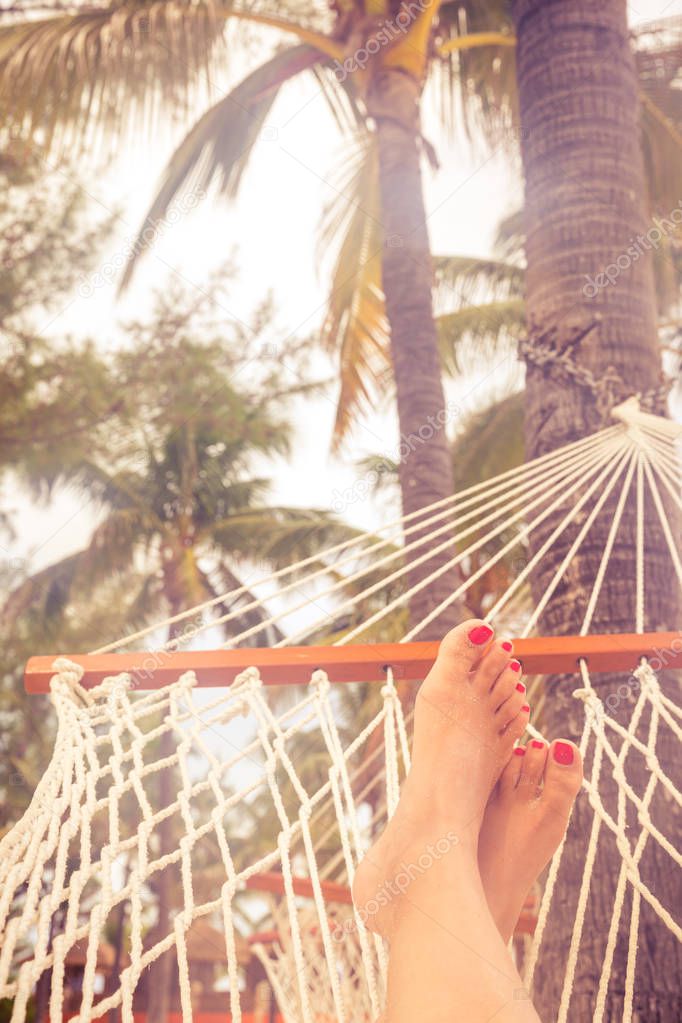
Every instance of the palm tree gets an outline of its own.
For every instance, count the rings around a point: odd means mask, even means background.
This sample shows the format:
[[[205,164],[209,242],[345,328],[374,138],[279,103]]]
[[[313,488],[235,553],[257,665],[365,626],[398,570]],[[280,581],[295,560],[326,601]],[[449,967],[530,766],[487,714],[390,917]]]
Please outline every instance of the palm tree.
[[[436,380],[433,325],[426,322],[426,275],[423,262],[407,274],[407,259],[427,257],[423,205],[412,195],[403,212],[386,210],[404,187],[417,187],[420,138],[413,106],[421,93],[435,8],[440,8],[444,40],[439,49],[458,53],[457,79],[465,99],[474,95],[476,120],[486,125],[506,97],[514,109],[510,75],[514,41],[511,34],[481,39],[487,49],[467,49],[477,38],[468,31],[489,15],[487,7],[469,2],[432,4],[428,13],[396,45],[385,47],[364,70],[339,83],[326,65],[350,57],[378,27],[357,4],[338,2],[332,10],[310,7],[308,20],[299,21],[211,9],[212,25],[219,16],[247,17],[298,37],[299,45],[276,56],[206,114],[177,152],[153,212],[165,209],[188,178],[206,182],[217,174],[228,192],[238,185],[251,148],[283,82],[306,66],[326,75],[324,89],[334,105],[341,85],[356,123],[371,109],[375,114],[382,229],[381,262],[374,258],[366,308],[384,314],[372,295],[378,281],[385,296],[397,393],[402,430],[413,432],[443,407]],[[554,344],[570,308],[592,315],[579,293],[584,283],[571,261],[557,278],[565,239],[572,238],[576,264],[590,275],[622,248],[623,237],[641,229],[644,188],[642,160],[636,146],[639,133],[635,66],[629,46],[623,3],[610,0],[600,9],[589,3],[544,5],[540,0],[520,0],[515,5],[528,219],[534,234],[528,249],[528,314],[550,329],[541,334]],[[21,107],[22,117],[33,107],[49,138],[52,125],[64,115],[72,126],[102,105],[89,103],[89,74],[96,59],[99,83],[111,79],[119,90],[135,70],[138,96],[152,77],[160,38],[167,69],[172,67],[183,32],[175,34],[161,15],[152,58],[142,77],[151,20],[144,6],[122,5],[73,18],[67,14],[47,29],[35,23],[12,28],[20,56],[4,59],[4,89],[34,83]],[[656,386],[660,360],[653,335],[653,285],[644,259],[633,270],[633,292],[600,295],[596,303],[603,313],[598,347],[593,332],[583,348],[597,370],[607,361],[637,376],[638,386]],[[673,88],[679,62],[679,42],[667,28],[648,50],[646,40],[636,49],[646,132],[646,162],[656,201],[673,189],[677,202],[680,160],[661,162],[659,154],[680,146],[679,90]],[[530,369],[527,415],[530,455],[576,437],[594,417],[593,404],[577,391],[567,401],[556,384]],[[435,442],[419,448],[419,474],[406,467],[405,510],[450,493],[450,476],[437,435]],[[630,615],[630,596],[614,577],[611,603],[595,626],[618,628]],[[596,204],[593,189],[600,158],[624,188],[615,211],[608,193]],[[576,607],[559,593],[546,612],[553,632],[575,628]],[[639,958],[652,981],[643,986],[656,1001],[660,1019],[672,1018],[664,994],[657,995],[649,953]],[[571,125],[569,148],[551,117],[559,102]],[[658,579],[666,559],[652,539],[649,578]],[[445,574],[442,588],[431,588],[429,605],[412,608],[417,618],[451,589]],[[659,626],[672,617],[665,585],[659,585]],[[606,903],[615,856],[597,870]],[[381,341],[367,330],[362,356],[368,366]],[[115,21],[121,27],[104,47],[97,45],[101,27]],[[419,331],[420,349],[399,331],[402,317]],[[565,935],[559,926],[552,939],[557,964],[565,954]],[[377,252],[365,230],[361,271]],[[122,118],[125,106],[103,104],[109,118]],[[495,3],[490,23],[504,26],[502,6]],[[566,714],[571,700],[553,701],[557,716]],[[425,363],[412,401],[412,372]],[[192,32],[192,8],[181,4],[188,31]],[[187,67],[197,68],[197,52],[188,47]],[[569,849],[568,861],[580,870],[579,851]],[[371,4],[383,17],[397,6]],[[578,983],[578,997],[586,999],[589,980]],[[559,971],[547,977],[548,1002]],[[63,112],[51,97],[70,97]],[[592,578],[595,565],[584,562],[585,578]],[[208,24],[207,9],[198,4],[202,25]],[[537,426],[546,419],[550,426],[541,438]],[[399,114],[394,122],[390,116],[392,97]],[[432,470],[446,466],[438,481]],[[574,89],[576,79],[591,87]],[[403,295],[393,291],[408,282]],[[409,366],[405,353],[419,361]],[[357,291],[346,289],[354,304]],[[13,45],[7,32],[1,43]],[[566,180],[567,166],[576,176]]]
[[[624,1],[545,3],[540,0],[515,0],[512,8],[518,36],[517,58],[525,190],[526,250],[526,307],[531,345],[540,341],[557,351],[570,347],[583,335],[574,357],[599,378],[613,365],[627,389],[655,394],[661,383],[661,354],[656,332],[656,297],[649,253],[634,258],[614,285],[592,291],[585,280],[608,266],[651,226],[646,220],[647,194],[638,127],[639,116],[636,65],[628,34]],[[526,454],[531,458],[584,435],[601,423],[609,411],[598,395],[528,361],[525,403]],[[679,953],[668,930],[646,909],[640,924],[635,1011],[639,1019],[677,1020],[680,1002],[667,977],[679,975]],[[575,899],[584,869],[584,851],[590,813],[584,804],[578,806],[559,884],[564,904],[550,935],[538,993],[541,1016],[554,1018]],[[620,857],[614,842],[603,841],[598,856],[583,937],[587,963],[577,975],[571,1007],[572,1019],[591,1019],[595,988]],[[633,585],[634,529],[632,513],[621,526],[591,627],[596,632],[632,631],[637,620]],[[557,591],[544,612],[541,628],[551,634],[578,632],[611,522],[605,514],[594,526],[589,547],[574,564],[570,586]],[[653,510],[648,524],[646,552],[647,616],[643,629],[673,628],[679,621],[679,608],[669,578],[669,554]],[[551,697],[543,709],[550,733],[578,736],[580,712],[572,695],[574,679],[551,679]],[[627,954],[623,940],[616,955],[605,1019],[622,1016]],[[654,849],[647,849],[646,874],[656,879],[658,897],[675,904],[674,882]],[[629,782],[641,792],[649,775],[644,764],[629,767]],[[659,750],[662,770],[672,772],[677,751]],[[547,575],[538,573],[533,581],[536,595],[543,590]],[[598,690],[607,693],[615,680],[601,675]],[[615,800],[617,786],[612,782],[605,792],[607,801]],[[565,555],[565,539],[556,551],[557,561]],[[669,172],[679,177],[679,161]],[[663,396],[653,406],[664,410]],[[555,528],[550,516],[543,528]],[[666,130],[680,130],[668,120]],[[676,812],[665,803],[665,815]]]
[[[445,410],[431,300],[432,272],[421,184],[419,102],[433,50],[433,32],[441,2],[407,5],[393,0],[296,5],[301,16],[277,17],[219,5],[115,3],[107,8],[62,15],[39,23],[21,22],[0,33],[0,103],[15,126],[27,123],[53,141],[58,125],[84,140],[94,114],[110,126],[120,126],[131,111],[189,91],[197,73],[216,58],[220,19],[232,18],[270,27],[298,41],[249,74],[231,93],[203,115],[174,155],[148,220],[162,216],[180,188],[191,179],[203,186],[216,179],[229,194],[236,191],[252,148],[282,85],[305,69],[314,71],[333,108],[365,128],[370,118],[376,138],[381,231],[380,246],[362,250],[361,263],[380,258],[400,430],[410,452],[401,465],[403,508],[408,514],[452,493],[452,478],[444,429],[436,422]],[[411,611],[418,621],[452,592],[450,573],[446,571],[413,598]],[[443,43],[442,54],[462,46],[505,46],[509,40],[496,33]],[[413,572],[412,585],[446,564],[446,554],[438,555]],[[452,608],[431,625],[439,634],[453,616]]]
[[[439,256],[434,257],[436,285],[436,319],[443,370],[449,375],[460,376],[470,372],[473,358],[503,358],[513,356],[527,335],[525,294],[526,280],[525,238],[523,232],[523,209],[501,220],[491,257]],[[454,446],[454,471],[456,487],[471,485],[513,468],[523,462],[523,394],[509,378],[514,394],[493,395],[487,404],[458,424]],[[682,266],[678,254],[680,231],[676,230],[661,239],[656,250],[652,252],[657,311],[657,328],[661,351],[678,356],[682,322],[679,316],[682,291]],[[657,213],[650,202],[651,216]]]
[[[483,5],[449,0],[407,5],[396,0],[292,3],[284,17],[210,3],[142,4],[129,1],[32,23],[20,22],[0,32],[0,108],[10,109],[10,124],[37,127],[51,142],[58,126],[66,124],[72,136],[83,138],[94,117],[117,129],[138,115],[140,124],[150,124],[160,103],[190,93],[198,72],[212,68],[220,53],[220,22],[226,18],[266,26],[298,41],[255,70],[201,118],[176,151],[148,218],[153,222],[164,215],[177,193],[190,182],[203,187],[216,180],[225,193],[235,195],[254,145],[282,86],[302,71],[314,72],[334,114],[373,139],[372,173],[362,175],[366,191],[353,198],[347,234],[334,279],[326,337],[340,353],[343,403],[338,421],[341,429],[348,423],[353,405],[368,399],[370,386],[382,383],[389,344],[401,435],[408,452],[401,465],[403,507],[406,514],[453,492],[445,430],[432,424],[445,412],[431,299],[432,272],[420,178],[420,150],[430,153],[419,128],[419,105],[427,73],[444,82],[444,114],[453,118],[452,81],[458,83],[469,125],[508,135],[515,122],[514,42],[506,4],[493,0]],[[412,599],[412,616],[417,621],[447,598],[453,584],[447,571]],[[659,129],[666,116],[660,105],[673,90],[670,81],[650,91],[647,108]],[[446,552],[415,570],[409,581],[416,584],[445,563]],[[439,634],[452,616],[452,607],[430,625]],[[10,92],[20,97],[11,108]]]
[[[118,628],[131,629],[241,586],[240,598],[215,604],[221,613],[233,612],[225,638],[262,620],[266,612],[238,611],[250,598],[245,574],[257,565],[278,568],[355,534],[323,511],[274,505],[266,501],[270,482],[257,472],[257,465],[288,452],[292,435],[285,407],[297,393],[308,393],[313,385],[283,386],[278,358],[297,367],[302,346],[292,343],[280,349],[276,358],[260,360],[256,385],[245,383],[245,339],[253,337],[245,328],[227,345],[222,330],[203,342],[194,340],[200,329],[203,302],[184,311],[174,302],[162,302],[153,325],[132,325],[132,343],[115,354],[110,363],[90,368],[100,387],[106,375],[109,392],[122,396],[117,408],[92,429],[86,448],[64,450],[59,441],[52,447],[43,437],[18,467],[36,489],[66,481],[99,506],[100,519],[83,549],[29,576],[12,591],[3,610],[3,630],[17,642],[15,631],[28,643],[41,634],[41,645],[84,637],[83,614],[90,627],[89,643],[101,644],[101,622],[93,629],[92,611],[112,603],[117,608]],[[157,960],[149,1018],[160,1022],[166,1018],[172,955]],[[155,881],[158,928],[166,935],[172,908],[172,878],[163,870]],[[171,767],[156,775],[158,805],[169,805],[175,780]],[[173,845],[172,823],[167,820],[159,830],[161,852]],[[159,756],[172,753],[170,733],[164,733]],[[87,380],[82,382],[81,401],[88,401]],[[169,640],[179,635],[171,626]]]

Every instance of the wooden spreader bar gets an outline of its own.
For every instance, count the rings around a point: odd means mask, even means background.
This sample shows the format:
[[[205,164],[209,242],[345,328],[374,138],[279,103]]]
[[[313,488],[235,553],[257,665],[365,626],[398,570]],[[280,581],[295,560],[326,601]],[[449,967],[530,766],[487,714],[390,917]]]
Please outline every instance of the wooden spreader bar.
[[[387,667],[391,666],[396,680],[421,681],[435,659],[439,643],[431,642],[385,643],[339,646],[317,646],[145,652],[113,654],[63,655],[85,669],[82,685],[90,689],[107,677],[125,672],[131,675],[134,687],[141,690],[157,689],[176,681],[183,672],[193,670],[201,687],[223,687],[231,685],[237,675],[247,667],[257,666],[265,685],[307,684],[314,669],[324,668],[332,682],[381,682],[386,676]],[[521,661],[526,674],[565,674],[577,671],[579,659],[585,659],[591,673],[615,671],[632,671],[643,657],[649,658],[654,668],[682,668],[682,631],[663,633],[538,637],[514,640],[514,655]],[[30,658],[25,669],[25,687],[28,693],[48,693],[56,655],[43,655]]]
[[[281,895],[285,894],[286,889],[283,876],[281,872],[271,871],[253,875],[244,882],[247,889],[267,892]],[[323,900],[330,903],[352,904],[351,889],[346,885],[326,880],[320,880],[320,884]],[[313,898],[314,894],[314,887],[311,878],[292,876],[292,887],[295,895],[304,897]]]
[[[266,892],[278,895],[284,895],[286,891],[283,875],[276,871],[254,874],[245,881],[245,888],[252,890]],[[537,922],[537,898],[532,892],[526,898],[514,932],[516,936],[523,934],[533,935]],[[336,903],[352,905],[351,889],[346,885],[326,880],[320,880],[320,889],[324,903]],[[314,895],[314,887],[311,878],[292,876],[292,888],[295,895],[312,899]],[[276,929],[252,935],[249,939],[249,944],[267,944],[280,940]]]

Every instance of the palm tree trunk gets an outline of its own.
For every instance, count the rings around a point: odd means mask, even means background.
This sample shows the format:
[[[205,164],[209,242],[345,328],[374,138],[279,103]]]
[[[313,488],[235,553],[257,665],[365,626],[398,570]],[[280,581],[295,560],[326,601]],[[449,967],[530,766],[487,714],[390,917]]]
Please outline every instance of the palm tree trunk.
[[[634,393],[656,388],[661,379],[652,270],[646,250],[610,285],[595,288],[589,284],[647,231],[643,165],[640,151],[636,75],[628,39],[625,0],[514,0],[527,224],[527,304],[530,344],[539,339],[556,350],[570,349],[575,336],[586,334],[575,349],[575,359],[602,380],[610,365]],[[532,458],[593,431],[609,418],[595,394],[532,363],[528,362],[525,424],[527,457]],[[558,884],[551,932],[547,932],[536,983],[536,1003],[543,1020],[556,1018],[577,896],[585,865],[585,842],[593,816],[584,796],[578,802]],[[569,1019],[591,1020],[621,856],[603,827]],[[675,991],[682,963],[669,931],[646,906],[640,923],[634,1019],[677,1021],[680,1003]],[[541,633],[578,632],[612,518],[615,497],[597,521],[561,589],[556,591],[542,618]],[[634,513],[624,518],[590,631],[598,632],[635,631],[634,552]],[[679,619],[667,548],[652,507],[647,526],[645,571],[647,598],[645,629],[673,628]],[[578,682],[573,677],[546,680],[551,693],[542,723],[548,735],[579,735],[582,707],[571,695]],[[662,902],[671,908],[680,900],[667,860],[650,840],[641,870]],[[604,1020],[622,1019],[627,950],[621,930]],[[532,580],[536,599],[576,535],[566,534]],[[628,758],[628,777],[641,794],[650,774],[642,757]],[[659,745],[658,754],[665,773],[675,777],[675,750]],[[603,698],[625,679],[599,675],[594,681]],[[607,808],[614,809],[617,787],[607,779],[604,792]],[[624,699],[616,715],[626,727],[633,703]],[[555,526],[558,519],[549,517],[538,546]],[[640,827],[635,819],[629,833],[636,837]]]
[[[176,955],[174,946],[159,957],[150,967],[147,985],[148,998],[147,1023],[168,1023],[172,994],[177,986],[174,982],[177,975]],[[157,905],[157,917],[155,928],[157,940],[162,940],[171,931],[171,869],[180,869],[167,867],[157,873],[154,888]],[[169,767],[157,773],[158,808],[167,807],[174,799],[175,780],[173,768]],[[159,823],[156,830],[159,840],[158,856],[163,856],[172,850],[173,838],[173,817],[169,816]],[[175,747],[174,737],[169,729],[162,733],[159,742],[159,759],[163,760],[173,754]],[[167,591],[176,583],[172,567],[167,567],[165,575]],[[178,614],[182,607],[181,600],[170,600],[170,616]],[[168,641],[176,638],[179,625],[169,627]]]
[[[382,258],[382,280],[391,337],[391,352],[396,389],[400,436],[400,474],[403,514],[409,514],[453,494],[453,475],[446,428],[453,416],[444,399],[436,332],[432,308],[432,266],[422,189],[419,144],[420,134],[419,117],[420,85],[411,75],[397,68],[385,68],[374,74],[368,96],[368,110],[376,125],[379,152],[380,186],[384,248]],[[457,581],[457,574],[450,568],[410,600],[410,618],[413,625],[419,622],[451,595]],[[451,605],[419,633],[418,639],[439,638],[457,619],[457,609]],[[445,551],[412,570],[407,578],[412,587],[446,564],[453,552]],[[409,539],[415,539],[420,535],[417,531]]]
[[[155,960],[150,967],[147,984],[148,1000],[147,1023],[167,1023],[171,1006],[171,995],[177,970],[174,946]],[[171,880],[168,867],[158,873],[154,886],[157,906],[157,916],[155,931],[159,938],[165,937],[171,930],[170,911],[170,900]],[[157,786],[160,806],[167,806],[173,795],[173,773],[171,768],[159,772]],[[171,818],[167,818],[156,827],[156,832],[159,837],[159,855],[162,856],[171,851],[172,833]],[[171,755],[173,751],[173,739],[170,732],[164,732],[160,740],[159,747],[159,757],[164,758]]]

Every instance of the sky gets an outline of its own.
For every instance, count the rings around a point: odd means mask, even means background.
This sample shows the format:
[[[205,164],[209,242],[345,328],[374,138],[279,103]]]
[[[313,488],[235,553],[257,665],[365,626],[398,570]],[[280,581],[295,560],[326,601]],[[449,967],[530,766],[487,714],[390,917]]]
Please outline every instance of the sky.
[[[123,300],[116,299],[116,273],[150,203],[165,165],[188,124],[167,125],[151,140],[124,146],[107,168],[81,161],[80,186],[86,191],[94,216],[116,214],[115,224],[98,268],[108,285],[78,288],[65,308],[43,325],[47,337],[68,332],[96,338],[103,348],[120,342],[120,321],[146,314],[153,289],[172,289],[181,281],[201,291],[215,268],[233,256],[238,268],[238,281],[228,301],[220,304],[225,316],[248,322],[253,309],[269,290],[275,295],[278,332],[307,336],[322,322],[329,281],[329,263],[321,263],[317,241],[322,210],[339,190],[334,168],[344,161],[341,138],[312,77],[306,74],[286,89],[274,108],[248,167],[239,199],[234,203],[207,201],[161,233]],[[518,161],[504,151],[474,150],[460,138],[438,148],[439,170],[425,169],[425,198],[432,249],[438,254],[490,255],[498,220],[520,206],[522,193]],[[394,416],[381,409],[357,426],[339,459],[329,454],[335,404],[332,395],[306,404],[297,417],[294,456],[273,470],[275,502],[330,508],[358,476],[353,463],[368,453],[395,453],[398,439]],[[38,569],[81,547],[94,522],[92,507],[80,496],[62,490],[48,508],[38,506],[6,482],[3,503],[18,509],[19,534],[10,554]],[[449,394],[466,410],[477,408],[518,379],[519,369],[508,357],[447,387]],[[638,0],[628,5],[632,24],[682,13],[682,0]],[[385,512],[385,506],[365,498],[346,507],[345,518],[371,530]],[[271,32],[257,36],[249,62],[267,55],[278,40]],[[231,65],[229,74],[212,84],[218,99],[244,70]],[[435,139],[433,111],[427,95],[424,113],[425,137]]]

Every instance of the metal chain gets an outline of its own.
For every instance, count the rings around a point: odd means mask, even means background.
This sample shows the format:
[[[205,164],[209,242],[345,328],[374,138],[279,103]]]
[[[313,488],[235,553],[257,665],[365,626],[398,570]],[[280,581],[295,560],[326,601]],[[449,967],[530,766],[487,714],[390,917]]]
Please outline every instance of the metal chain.
[[[572,350],[598,324],[594,323],[576,337],[570,344],[560,351],[540,341],[527,337],[520,340],[518,348],[520,357],[525,361],[549,372],[559,379],[574,381],[579,386],[590,391],[595,396],[597,407],[605,421],[612,409],[634,393],[632,386],[627,384],[614,366],[610,365],[596,377],[591,370],[578,364],[573,357]],[[672,379],[668,378],[658,386],[638,395],[641,408],[646,411],[657,412],[665,402],[673,383]]]

